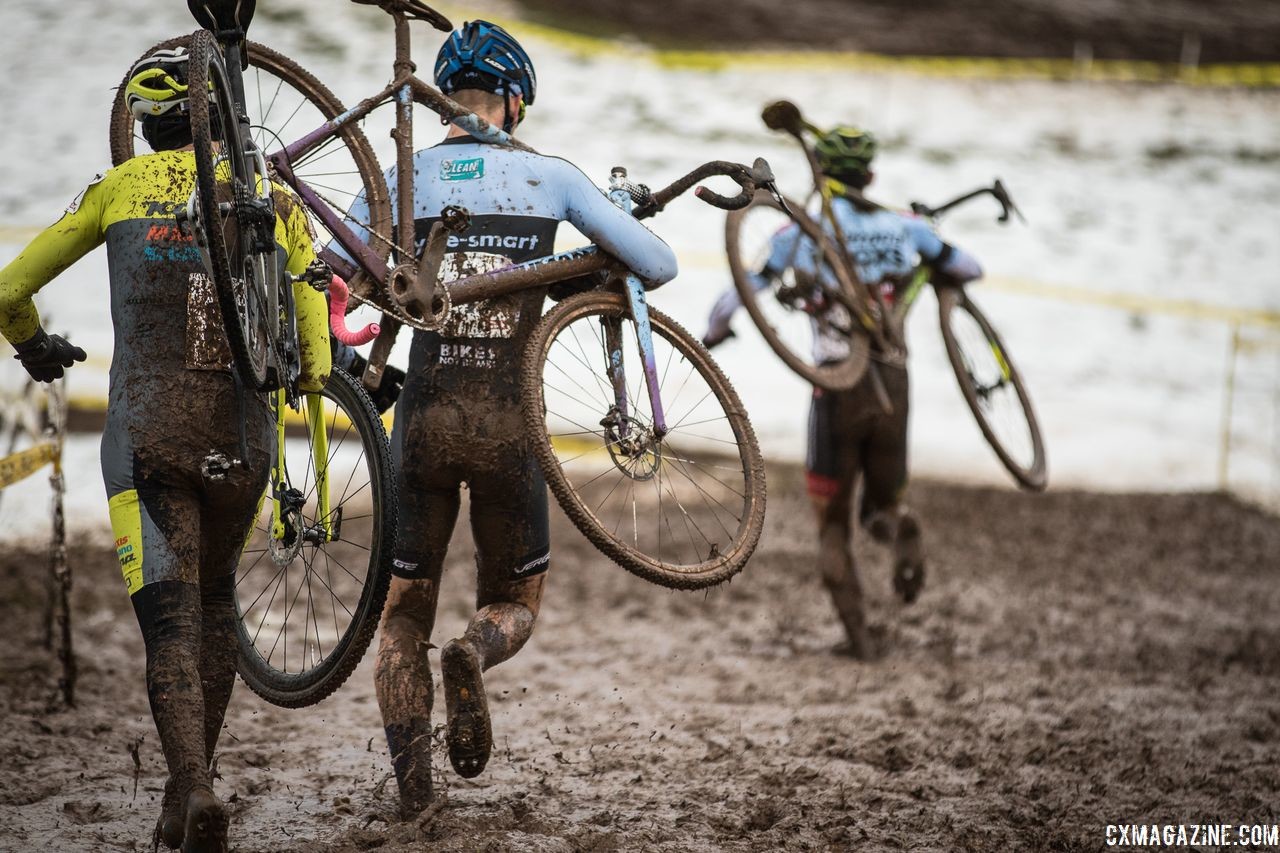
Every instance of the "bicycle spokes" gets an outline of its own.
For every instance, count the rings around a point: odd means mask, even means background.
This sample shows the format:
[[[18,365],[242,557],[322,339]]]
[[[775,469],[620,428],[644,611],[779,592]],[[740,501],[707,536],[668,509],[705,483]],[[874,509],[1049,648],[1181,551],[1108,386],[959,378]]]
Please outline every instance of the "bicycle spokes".
[[[337,646],[354,616],[369,576],[369,556],[374,544],[371,463],[348,415],[332,401],[319,395],[307,395],[300,411],[289,409],[279,428],[279,443],[265,507],[260,511],[237,578],[237,596],[245,629],[257,653],[275,670],[299,673],[319,665]]]
[[[744,460],[737,437],[711,384],[660,328],[651,330],[654,395],[649,395],[639,326],[619,312],[585,315],[563,328],[549,346],[543,384],[547,427],[562,470],[582,504],[609,534],[632,549],[671,565],[698,565],[717,558],[738,537],[746,512]],[[660,400],[659,416],[666,412],[666,427],[654,415],[654,400]]]

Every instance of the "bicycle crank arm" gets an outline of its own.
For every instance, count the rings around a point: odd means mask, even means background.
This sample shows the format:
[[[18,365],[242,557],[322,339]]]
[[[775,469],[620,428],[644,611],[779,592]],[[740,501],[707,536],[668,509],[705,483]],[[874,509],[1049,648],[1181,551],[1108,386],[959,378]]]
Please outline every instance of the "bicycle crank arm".
[[[384,312],[380,324],[380,333],[374,340],[365,369],[360,379],[365,388],[372,392],[380,387],[387,361],[402,323],[391,314]]]

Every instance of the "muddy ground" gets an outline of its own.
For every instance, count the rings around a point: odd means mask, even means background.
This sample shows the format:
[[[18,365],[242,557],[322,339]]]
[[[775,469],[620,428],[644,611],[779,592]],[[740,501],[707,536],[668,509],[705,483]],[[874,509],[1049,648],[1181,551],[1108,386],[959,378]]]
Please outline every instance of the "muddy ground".
[[[611,37],[630,35],[661,44],[691,47],[790,47],[855,50],[904,55],[1042,57],[1074,57],[1078,45],[1087,45],[1094,58],[1178,62],[1197,42],[1200,62],[1255,62],[1280,60],[1280,5],[1270,0],[937,0],[792,0],[782,3],[777,0],[669,0],[660,4],[615,0],[513,0],[532,17],[558,26]]]
[[[309,710],[283,712],[237,687],[218,759],[219,792],[234,805],[233,851],[389,851],[1095,850],[1108,822],[1280,822],[1280,584],[1280,520],[1219,495],[1024,494],[917,482],[913,499],[927,520],[933,567],[925,596],[908,609],[891,598],[887,558],[875,551],[863,569],[883,658],[863,664],[830,653],[841,636],[812,566],[814,550],[800,476],[793,470],[772,475],[770,511],[762,547],[742,578],[708,595],[667,593],[604,563],[561,516],[555,521],[553,567],[544,615],[528,649],[489,675],[497,750],[486,773],[471,783],[441,772],[442,807],[409,822],[396,821],[368,659],[338,695]],[[147,850],[164,777],[145,698],[141,642],[107,542],[74,547],[76,631],[81,671],[79,705],[72,711],[50,709],[52,663],[37,644],[42,557],[11,548],[0,559],[0,621],[11,641],[0,665],[0,850]],[[472,557],[464,524],[446,576],[439,641],[461,630],[472,593]]]

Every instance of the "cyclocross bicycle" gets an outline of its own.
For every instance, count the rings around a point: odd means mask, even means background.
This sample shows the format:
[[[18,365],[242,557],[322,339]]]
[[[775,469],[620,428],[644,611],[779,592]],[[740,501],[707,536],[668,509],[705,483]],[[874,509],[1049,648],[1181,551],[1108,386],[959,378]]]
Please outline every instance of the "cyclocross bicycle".
[[[565,299],[541,320],[521,365],[525,415],[548,484],[566,512],[588,539],[624,568],[654,582],[677,588],[700,588],[721,582],[741,570],[759,539],[765,504],[763,459],[738,396],[703,347],[669,317],[649,308],[641,282],[594,246],[438,285],[444,244],[453,229],[466,228],[465,210],[442,216],[416,257],[412,207],[413,103],[422,104],[485,142],[522,148],[528,147],[464,109],[412,74],[409,21],[425,21],[446,32],[450,21],[417,0],[352,0],[386,10],[394,20],[396,50],[392,84],[349,109],[292,60],[253,42],[242,42],[248,21],[213,22],[226,51],[225,64],[207,31],[163,43],[164,48],[190,43],[193,67],[208,66],[212,105],[225,104],[237,120],[221,120],[208,134],[223,133],[222,147],[246,151],[244,187],[253,186],[262,170],[294,190],[319,228],[319,244],[341,246],[354,265],[327,249],[321,256],[351,283],[352,298],[381,309],[383,333],[374,344],[363,379],[366,387],[377,387],[394,332],[401,326],[435,330],[453,306],[590,275],[598,286]],[[741,190],[731,199],[699,186],[694,194],[719,207],[745,206],[757,189],[772,186],[772,176],[763,160],[752,167],[718,161],[705,164],[661,191],[651,192],[617,172],[610,180],[614,200],[633,199],[637,217],[651,215],[707,177],[726,174]],[[393,104],[399,182],[395,229],[383,173],[360,126],[373,111]],[[212,211],[195,225],[238,219],[242,207],[251,226],[258,199],[250,192],[228,200],[199,187],[200,209]],[[136,142],[132,116],[118,101],[112,115],[112,153],[117,162],[131,156]],[[235,233],[227,268],[255,269],[253,243]],[[370,211],[364,221],[347,223],[346,212],[359,196]],[[226,137],[247,129],[240,142]]]
[[[861,282],[830,207],[833,197],[844,196],[862,210],[880,208],[853,189],[822,175],[807,134],[817,137],[824,131],[805,120],[793,103],[782,101],[768,105],[761,116],[769,128],[786,132],[800,143],[810,164],[814,185],[807,201],[821,200],[816,220],[805,212],[807,205],[780,202],[767,194],[758,194],[749,207],[729,213],[726,225],[726,247],[735,285],[748,312],[775,353],[799,375],[819,387],[837,391],[853,387],[877,362],[903,363],[906,352],[902,331],[906,316],[932,272],[922,266],[889,306],[878,291]],[[1047,485],[1046,453],[1042,436],[1025,384],[993,325],[978,308],[963,286],[936,286],[944,344],[960,389],[982,432],[1005,468],[1025,488],[1042,491]],[[1011,214],[1022,215],[999,180],[991,187],[977,189],[935,208],[913,202],[913,213],[934,219],[964,203],[988,193],[1001,204],[1000,223],[1009,222]],[[828,360],[813,345],[819,333],[834,331],[847,338],[850,347],[838,360]],[[769,257],[775,249],[774,236],[786,227],[797,227],[806,240],[791,240],[785,257]],[[813,245],[819,246],[819,259],[799,258],[798,253]],[[775,274],[769,281],[759,277],[767,263]]]

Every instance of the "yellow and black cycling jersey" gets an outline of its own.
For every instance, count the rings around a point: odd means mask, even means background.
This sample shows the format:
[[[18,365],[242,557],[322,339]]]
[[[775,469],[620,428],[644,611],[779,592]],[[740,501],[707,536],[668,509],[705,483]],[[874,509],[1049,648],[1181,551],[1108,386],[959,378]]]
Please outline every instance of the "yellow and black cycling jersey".
[[[195,180],[195,156],[188,152],[162,152],[133,158],[93,182],[57,222],[44,231],[0,273],[0,334],[12,341],[23,341],[35,334],[40,322],[31,296],[74,262],[101,243],[107,243],[111,310],[114,339],[107,418],[101,446],[101,461],[117,551],[131,596],[162,581],[197,582],[200,578],[233,572],[265,485],[276,438],[274,413],[265,394],[243,394],[236,386],[216,294],[192,239],[179,228],[173,214],[186,204]],[[331,364],[326,297],[305,283],[294,283],[304,390],[319,390],[327,379]],[[288,191],[278,190],[275,194],[277,255],[282,269],[299,275],[314,258],[311,231],[303,209]],[[206,477],[204,463],[214,457],[243,459],[222,478]],[[150,593],[135,599],[142,611],[150,607]]]
[[[95,180],[67,209],[62,219],[42,232],[0,274],[0,334],[13,343],[27,340],[35,333],[40,321],[31,296],[84,255],[104,242],[108,245],[112,316],[115,333],[114,381],[118,368],[140,367],[143,373],[173,369],[224,370],[231,364],[216,297],[192,238],[178,227],[173,215],[186,204],[195,180],[195,155],[181,150],[137,156]],[[325,296],[300,283],[294,285],[302,360],[302,389],[319,390],[327,379],[330,363]],[[278,188],[274,193],[277,209],[276,238],[282,268],[297,276],[314,258],[312,236],[305,212],[292,194]],[[145,349],[147,365],[131,365],[135,349]]]

